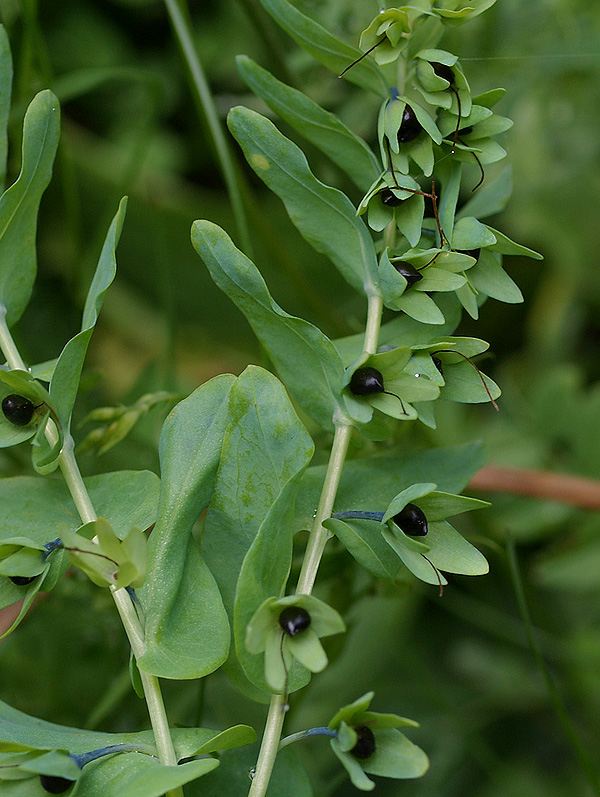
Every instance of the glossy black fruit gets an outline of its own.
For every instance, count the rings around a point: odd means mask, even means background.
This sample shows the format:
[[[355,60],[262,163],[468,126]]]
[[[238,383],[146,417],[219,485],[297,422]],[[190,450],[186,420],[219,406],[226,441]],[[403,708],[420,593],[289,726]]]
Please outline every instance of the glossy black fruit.
[[[301,607],[292,606],[285,609],[280,613],[278,621],[281,628],[289,637],[293,637],[305,630],[311,625],[311,618],[308,612]]]
[[[428,532],[428,528],[426,516],[420,508],[414,504],[408,503],[401,512],[398,513],[392,518],[396,525],[408,536],[425,536]]]
[[[364,366],[357,369],[352,376],[349,385],[350,391],[355,395],[361,396],[385,392],[383,378],[381,372],[373,367],[368,366]]]
[[[430,62],[431,65],[436,75],[448,81],[451,87],[453,86],[455,79],[453,71],[450,67],[444,64],[437,62]]]
[[[75,781],[58,776],[45,775],[41,774],[40,777],[40,782],[45,791],[54,794],[61,794],[67,791],[75,782]]]
[[[403,114],[402,122],[398,131],[397,138],[400,144],[411,142],[416,138],[423,129],[416,116],[412,108],[406,104]]]
[[[2,410],[5,417],[13,424],[17,426],[26,426],[32,419],[35,408],[34,404],[28,399],[22,396],[15,394],[11,394],[2,399]]]
[[[480,256],[481,248],[474,248],[476,249],[466,250],[454,250],[462,254],[468,255],[469,256],[475,258],[475,260],[478,260],[479,256]]]
[[[382,190],[379,194],[382,203],[389,207],[394,207],[399,205],[404,201],[395,196],[391,189],[387,188]]]
[[[423,279],[423,275],[411,264],[407,262],[399,260],[400,261],[391,261],[394,268],[400,275],[406,279],[409,288],[417,282]]]
[[[366,726],[361,726],[354,729],[357,734],[358,738],[356,745],[350,750],[350,754],[360,760],[364,760],[372,756],[376,749],[376,744],[374,735],[370,728]]]
[[[33,582],[38,576],[24,577],[26,576],[10,576],[9,579],[12,583],[18,586],[24,586],[29,584]]]

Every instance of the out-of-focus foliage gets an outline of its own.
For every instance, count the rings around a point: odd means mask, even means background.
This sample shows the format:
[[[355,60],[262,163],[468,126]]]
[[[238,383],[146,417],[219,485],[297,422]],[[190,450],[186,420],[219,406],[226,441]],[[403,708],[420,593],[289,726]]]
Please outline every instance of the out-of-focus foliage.
[[[241,370],[249,362],[268,364],[242,316],[208,279],[189,242],[189,224],[199,216],[234,230],[231,212],[205,126],[194,107],[162,3],[157,0],[69,0],[20,4],[4,0],[0,8],[13,48],[17,81],[8,175],[15,177],[22,112],[37,90],[49,86],[62,101],[63,131],[53,181],[42,202],[39,226],[39,274],[31,303],[13,331],[29,363],[53,356],[80,327],[81,307],[115,204],[124,192],[131,198],[120,245],[120,273],[106,300],[83,378],[86,391],[75,408],[75,423],[95,406],[134,402],[149,391],[187,392],[216,373]],[[491,575],[475,579],[453,577],[443,596],[409,582],[403,595],[379,582],[373,588],[343,551],[332,546],[323,564],[323,590],[335,606],[354,598],[348,639],[325,642],[331,665],[311,686],[311,699],[292,706],[291,729],[326,723],[339,706],[372,688],[377,694],[372,708],[387,707],[421,722],[410,738],[430,753],[431,767],[424,779],[406,784],[378,780],[377,794],[422,797],[569,797],[588,794],[582,773],[527,646],[504,551],[507,532],[514,534],[538,639],[579,738],[599,768],[600,638],[599,514],[505,494],[493,497],[493,510],[463,518],[460,528],[490,559]],[[493,463],[599,477],[600,226],[594,217],[600,202],[600,167],[597,110],[600,105],[600,6],[585,0],[499,0],[487,13],[446,36],[444,46],[459,53],[474,94],[496,84],[508,90],[498,109],[516,123],[503,139],[513,170],[514,194],[504,214],[490,223],[545,255],[544,265],[525,258],[506,258],[507,269],[525,294],[525,306],[487,302],[479,322],[464,321],[457,333],[489,339],[493,355],[484,368],[502,387],[501,412],[443,402],[436,431],[398,429],[403,448],[483,438]],[[18,708],[51,721],[111,731],[135,730],[145,723],[144,708],[130,690],[124,638],[108,597],[75,573],[38,605],[16,633],[1,644],[0,696]],[[238,103],[269,113],[246,89],[236,70],[235,56],[242,52],[338,115],[350,129],[375,143],[377,107],[365,108],[365,94],[327,74],[273,25],[256,0],[190,2],[196,40],[221,116]],[[246,184],[256,257],[278,303],[337,337],[361,330],[362,309],[341,277],[299,237],[278,200],[237,159]],[[195,682],[165,683],[172,723],[228,726],[240,719],[260,727],[263,711],[234,692],[221,674],[209,678],[204,694]],[[88,466],[95,471],[129,467],[157,469],[156,441],[165,411],[159,406],[138,424],[131,436]],[[378,5],[360,0],[298,0],[297,6],[353,45]],[[348,795],[348,782],[336,786],[337,763],[328,745],[314,738],[298,746],[308,762],[316,795]],[[359,201],[361,193],[317,152],[307,149],[313,172]],[[29,472],[26,447],[0,452],[1,475]],[[352,456],[361,456],[377,444],[354,442]],[[486,181],[498,173],[487,165]]]

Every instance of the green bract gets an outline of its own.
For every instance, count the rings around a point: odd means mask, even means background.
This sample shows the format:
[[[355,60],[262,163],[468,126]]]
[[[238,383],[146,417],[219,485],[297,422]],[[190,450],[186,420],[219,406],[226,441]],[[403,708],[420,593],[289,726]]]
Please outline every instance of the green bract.
[[[375,409],[393,418],[400,420],[409,420],[417,417],[417,413],[411,402],[420,402],[431,401],[439,396],[439,387],[426,377],[418,376],[405,372],[412,353],[408,347],[398,347],[369,356],[348,368],[347,378],[348,384],[357,367],[373,367],[382,374],[385,391],[362,396],[353,394],[347,385],[344,391],[346,413],[358,423],[365,424],[369,422]]]
[[[248,652],[257,655],[264,652],[264,665],[265,679],[274,692],[282,693],[286,691],[289,670],[294,658],[312,672],[321,672],[327,665],[327,657],[318,638],[345,632],[345,624],[337,612],[322,601],[310,595],[291,595],[280,599],[269,598],[263,602],[252,617],[247,627],[245,642]],[[291,607],[300,608],[307,612],[310,617],[310,625],[293,636],[284,632],[280,624],[280,614]]]
[[[329,728],[338,731],[337,738],[331,739],[331,747],[349,774],[353,785],[360,790],[369,791],[375,789],[375,784],[365,773],[392,778],[403,779],[420,777],[427,771],[429,764],[426,754],[417,746],[412,743],[397,729],[401,727],[419,727],[417,722],[392,714],[385,714],[369,711],[369,706],[374,696],[374,692],[370,692],[339,710],[329,723]],[[375,752],[365,759],[356,758],[351,752],[357,743],[359,732],[365,728],[369,729],[373,734],[375,745]]]
[[[360,38],[360,48],[364,51],[372,51],[372,57],[379,64],[386,64],[396,60],[399,54],[406,46],[408,41],[405,35],[409,29],[409,19],[406,9],[391,8],[380,12],[363,32]]]
[[[83,570],[94,583],[100,586],[113,586],[120,589],[128,586],[139,587],[145,579],[147,564],[147,545],[145,536],[140,529],[133,526],[121,541],[105,519],[99,518],[81,527],[78,534],[66,529],[60,530],[61,538],[71,562]],[[97,541],[90,541],[87,537],[94,537]]]
[[[417,78],[416,87],[431,106],[447,109],[462,117],[468,116],[471,110],[471,97],[469,85],[456,56],[446,51],[434,49],[421,50],[416,56],[417,62],[416,74]],[[438,75],[436,69],[440,72],[439,64],[451,71],[452,83],[449,78]]]

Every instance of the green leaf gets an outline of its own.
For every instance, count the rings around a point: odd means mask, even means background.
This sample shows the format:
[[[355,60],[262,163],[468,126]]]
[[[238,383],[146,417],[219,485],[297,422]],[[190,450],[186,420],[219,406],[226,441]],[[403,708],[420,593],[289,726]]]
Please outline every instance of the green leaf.
[[[364,55],[361,51],[338,40],[320,25],[302,13],[286,0],[260,0],[265,9],[283,30],[318,61],[338,75],[354,61]],[[344,77],[359,86],[381,96],[387,96],[388,88],[381,72],[369,59],[364,58],[345,73]]]
[[[192,243],[209,270],[214,281],[242,311],[274,363],[287,387],[306,413],[325,429],[333,429],[333,415],[337,407],[344,380],[343,365],[331,341],[316,327],[302,319],[289,315],[274,302],[258,270],[250,260],[234,246],[231,240],[222,229],[208,221],[196,221],[192,228]]]
[[[445,400],[467,403],[482,403],[491,401],[482,383],[483,379],[493,399],[499,398],[501,391],[497,384],[487,376],[477,370],[470,362],[462,361],[447,368],[444,373],[445,386],[441,388],[440,397]]]
[[[469,217],[484,218],[498,214],[506,207],[512,192],[512,170],[510,166],[506,166],[493,180],[485,182],[461,208],[457,214],[457,218]]]
[[[245,794],[249,787],[248,773],[255,767],[258,756],[258,747],[246,747],[229,753],[221,757],[220,767],[198,781],[187,786],[185,792],[187,797],[226,797]],[[291,746],[278,751],[268,789],[268,797],[314,797],[308,776],[298,758],[295,750]]]
[[[116,259],[115,252],[121,232],[125,214],[127,201],[123,198],[106,236],[95,273],[87,295],[80,332],[65,345],[57,361],[50,385],[50,394],[59,419],[65,432],[69,428],[70,418],[79,385],[79,381],[88,345],[106,292],[116,275]]]
[[[397,301],[395,309],[401,310],[412,318],[425,324],[432,324],[439,325],[444,324],[445,319],[440,309],[430,296],[424,293],[413,290],[405,292]]]
[[[77,754],[117,744],[134,744],[154,750],[154,736],[151,730],[130,733],[109,733],[87,730],[55,724],[26,714],[0,701],[0,751],[41,750],[65,750]],[[198,754],[205,754],[253,742],[255,738],[254,730],[248,726],[238,725],[221,732],[216,730],[200,728],[171,728],[171,734],[178,759]]]
[[[288,578],[291,565],[293,536],[296,530],[294,526],[294,505],[301,475],[309,460],[307,457],[300,470],[286,485],[270,508],[253,541],[244,560],[237,584],[234,611],[234,633],[236,654],[246,676],[252,684],[267,693],[273,691],[265,679],[263,656],[248,654],[245,644],[247,626],[257,608],[269,597],[282,595]],[[292,692],[306,685],[310,677],[307,671],[295,661],[289,671],[288,691]]]
[[[245,618],[235,622],[235,656],[243,661],[244,667],[261,674],[257,681],[265,689],[262,656],[250,656],[245,649],[246,624],[265,597],[278,596],[288,572],[293,528],[285,519],[290,510],[286,502],[293,499],[297,474],[305,468],[313,453],[313,444],[297,416],[281,383],[263,369],[251,365],[239,378],[232,392],[229,424],[224,438],[222,455],[211,504],[205,521],[202,539],[202,552],[217,581],[229,615],[241,615]],[[228,671],[238,684],[241,675],[232,651]],[[267,594],[260,598],[256,597],[255,581],[260,586],[266,584]],[[264,581],[263,568],[274,582]],[[238,578],[248,586],[238,588]],[[253,545],[256,553],[248,554]]]
[[[355,560],[376,577],[391,581],[395,579],[401,567],[397,557],[392,554],[381,533],[381,524],[373,521],[359,520],[347,522],[334,518],[328,518],[323,525],[334,534],[335,534]]]
[[[350,177],[361,190],[366,191],[381,172],[381,165],[372,151],[364,141],[353,133],[336,115],[325,110],[303,93],[281,82],[246,56],[241,55],[236,58],[239,72],[248,86],[268,104],[270,108],[315,146],[323,152]]]
[[[36,95],[29,106],[24,119],[21,170],[17,180],[0,196],[0,302],[7,310],[6,322],[10,327],[19,319],[29,300],[36,273],[36,256],[35,245],[38,207],[43,193],[50,180],[60,132],[60,114],[58,101],[51,91],[45,90]]]
[[[74,532],[82,525],[65,482],[35,477],[14,477],[0,479],[0,542],[18,536],[27,537],[41,545],[59,536],[58,528],[63,525]],[[146,529],[155,519],[158,499],[159,481],[156,475],[148,471],[121,471],[85,478],[85,484],[96,511],[108,520],[119,537],[123,538],[133,525]],[[7,579],[0,578],[0,608],[12,604],[24,596],[24,590],[14,585]],[[62,561],[63,555],[59,550],[50,556],[48,562]],[[43,591],[52,587],[51,573],[40,586]]]
[[[139,753],[123,753],[90,763],[84,769],[78,782],[77,791],[78,797],[96,797],[101,794],[106,797],[161,797],[166,792],[202,776],[218,767],[219,761],[214,758],[206,758],[189,762],[175,766],[166,766],[150,756]]]
[[[426,772],[429,766],[429,760],[423,750],[409,740],[398,730],[393,728],[378,730],[376,734],[376,749],[374,754],[362,764],[364,771],[370,774],[399,779],[415,778],[420,777]]]
[[[469,575],[482,575],[488,572],[489,566],[484,556],[455,530],[449,523],[443,521],[429,524],[428,539],[430,550],[427,555],[431,562],[437,567],[445,572]]]
[[[517,285],[501,266],[501,256],[488,250],[483,250],[480,254],[477,265],[469,274],[469,279],[473,286],[478,292],[507,303],[519,303],[523,301],[523,296]]]
[[[472,443],[463,446],[435,449],[396,456],[378,456],[365,460],[346,461],[334,508],[336,512],[351,510],[385,511],[391,500],[403,489],[418,482],[434,482],[440,492],[459,493],[467,485],[473,474],[483,466],[485,459],[482,444]],[[309,529],[314,509],[317,505],[325,473],[325,466],[316,466],[308,469],[303,478],[296,504],[296,529]]]
[[[139,594],[145,613],[145,638],[147,651],[138,661],[139,668],[158,676],[173,678],[197,678],[215,670],[227,657],[229,636],[228,623],[216,583],[199,553],[197,544],[190,534],[199,514],[209,503],[218,464],[228,416],[229,397],[235,378],[230,375],[220,375],[201,386],[172,410],[162,429],[159,445],[162,478],[156,525],[150,537],[148,577]]]
[[[319,252],[328,256],[349,284],[360,292],[376,290],[377,260],[373,240],[349,199],[339,190],[326,185],[315,178],[301,150],[292,142],[280,133],[268,119],[247,108],[235,107],[228,115],[228,127],[243,151],[247,161],[254,171],[283,202],[292,221],[306,240]]]
[[[8,123],[10,108],[10,102],[13,72],[12,58],[9,39],[5,27],[0,25],[0,190],[3,190],[6,176],[6,170],[8,147],[7,127]]]

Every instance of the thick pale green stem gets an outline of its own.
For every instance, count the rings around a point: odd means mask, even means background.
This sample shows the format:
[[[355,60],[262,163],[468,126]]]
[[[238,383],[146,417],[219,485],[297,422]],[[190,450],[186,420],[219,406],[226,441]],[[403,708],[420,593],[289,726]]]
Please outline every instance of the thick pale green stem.
[[[319,503],[307,545],[295,594],[311,594],[323,553],[330,533],[323,525],[323,521],[331,516],[340,481],[352,431],[352,423],[346,417],[335,417],[334,421],[335,425],[335,433],[326,474]],[[284,721],[285,698],[280,695],[272,695],[255,774],[248,797],[265,797],[277,753]],[[382,297],[374,292],[368,296],[368,305],[366,327],[362,353],[368,355],[376,353],[383,309]]]
[[[140,670],[140,674],[160,761],[166,765],[177,765],[177,760],[172,741],[158,679]],[[58,464],[83,523],[93,522],[97,516],[81,475],[74,453],[73,437],[67,431],[58,460]],[[143,630],[129,594],[123,589],[111,588],[111,592],[136,660],[145,652],[145,647]],[[7,310],[0,306],[0,346],[11,369],[28,371],[13,340],[5,320]],[[50,420],[47,424],[46,435],[50,445],[54,445],[59,438],[54,422]],[[178,788],[169,792],[169,797],[182,797],[183,791]]]
[[[307,594],[311,593],[329,533],[322,525],[323,521],[331,516],[332,511],[339,484],[352,430],[352,426],[345,422],[336,424],[335,434],[326,475],[321,496],[309,538],[296,590],[296,594]]]
[[[286,697],[281,695],[273,695],[270,704],[259,755],[248,797],[263,797],[266,793],[278,750],[286,709]]]

